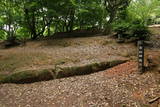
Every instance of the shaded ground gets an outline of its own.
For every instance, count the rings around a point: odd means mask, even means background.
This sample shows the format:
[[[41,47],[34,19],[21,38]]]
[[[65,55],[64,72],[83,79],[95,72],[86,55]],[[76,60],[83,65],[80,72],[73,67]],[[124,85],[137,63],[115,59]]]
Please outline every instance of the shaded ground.
[[[142,75],[137,72],[137,62],[131,61],[125,63],[104,71],[88,75],[82,76],[76,76],[68,78],[58,79],[50,81],[33,83],[34,84],[0,84],[0,107],[53,107],[160,107],[160,101],[158,98],[160,97],[160,54],[159,45],[156,45],[156,47],[145,50],[145,60],[147,60],[148,56],[152,56],[152,58],[157,66],[155,69],[152,69],[146,73],[142,74]],[[57,63],[64,62],[64,65],[78,65],[84,63],[89,63],[93,61],[104,60],[112,58],[130,57],[131,59],[135,59],[136,51],[136,47],[132,44],[124,44],[118,45],[114,40],[104,36],[105,37],[97,37],[69,39],[56,40],[29,42],[24,47],[20,47],[4,50],[0,50],[0,73],[13,72],[17,70],[41,67],[46,66],[44,67],[52,66]],[[157,44],[159,43],[158,39],[152,38],[155,39]],[[151,103],[150,103],[153,99],[158,99]],[[145,61],[146,66],[148,61]],[[4,62],[7,64],[5,66]]]
[[[95,73],[90,75],[73,77],[69,78],[55,80],[51,81],[28,84],[21,85],[7,84],[0,85],[0,106],[3,107],[46,107],[102,107],[159,107],[160,99],[149,105],[149,101],[159,96],[160,96],[160,73],[156,72],[150,72],[140,75],[137,71],[137,67],[135,62],[127,62],[127,63],[120,65],[103,72]]]
[[[120,59],[124,57],[134,56],[136,53],[136,48],[131,44],[126,45],[124,44],[120,45],[116,43],[113,39],[110,38],[105,36],[100,36],[102,37],[97,37],[77,38],[71,38],[47,40],[33,41],[27,42],[25,46],[12,48],[8,49],[0,49],[0,74],[9,74],[13,72],[21,70],[32,69],[52,67],[56,64],[61,64],[71,66],[83,64],[89,64],[92,62],[108,60],[113,59]]]
[[[152,34],[150,42],[151,40],[152,44],[152,48],[160,48],[160,25],[156,25],[159,27],[154,27],[154,26],[150,28],[149,28]]]

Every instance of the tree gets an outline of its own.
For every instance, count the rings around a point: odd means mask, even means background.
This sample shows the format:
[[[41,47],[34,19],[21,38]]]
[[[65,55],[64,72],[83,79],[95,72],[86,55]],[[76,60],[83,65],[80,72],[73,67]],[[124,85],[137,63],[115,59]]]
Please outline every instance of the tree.
[[[18,1],[17,0],[13,0],[7,1],[9,0],[2,0],[4,1],[0,1],[0,19],[1,21],[0,26],[1,24],[0,28],[1,32],[5,32],[7,34],[7,38],[8,38],[12,37],[16,35],[16,32],[19,26],[19,22],[21,22],[22,14],[20,13],[22,13],[21,9],[19,9]]]
[[[105,3],[103,3],[107,13],[108,13],[108,15],[106,19],[108,19],[106,24],[105,33],[110,33],[111,29],[111,25],[114,20],[116,17],[119,11],[120,12],[124,10],[129,6],[130,0],[104,0],[103,2]]]
[[[104,0],[0,0],[0,32],[1,36],[0,38],[5,39],[9,37],[16,36],[17,38],[21,38],[25,37],[33,39],[37,39],[39,37],[50,36],[57,32],[71,32],[77,29],[85,29],[92,28],[103,29],[106,34],[110,33],[112,29],[114,23],[118,21],[127,21],[141,20],[142,23],[148,24],[148,20],[157,18],[160,14],[158,7],[159,5],[159,0]]]
[[[43,36],[44,30],[45,32],[46,26],[51,22],[48,22],[48,19],[46,22],[46,16],[45,11],[46,13],[43,3],[43,1],[39,0],[28,0],[30,1],[25,1],[23,5],[24,5],[23,10],[24,10],[25,22],[25,24],[28,26],[26,26],[29,30],[31,34],[31,38],[34,40],[35,39],[39,36]]]
[[[149,20],[151,19],[152,20],[157,16],[159,12],[157,11],[159,11],[160,1],[158,0],[132,0],[131,4],[128,8],[129,16],[130,19],[128,20],[133,20],[137,19],[135,20],[140,20],[142,24],[143,24],[147,25]]]

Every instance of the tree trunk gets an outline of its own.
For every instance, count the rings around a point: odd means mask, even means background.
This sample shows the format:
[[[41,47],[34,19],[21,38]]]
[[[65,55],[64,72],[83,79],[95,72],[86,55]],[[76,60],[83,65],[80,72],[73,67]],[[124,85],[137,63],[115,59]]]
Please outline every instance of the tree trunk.
[[[8,36],[10,39],[11,35],[11,15],[9,13],[8,22],[9,20],[8,27]]]
[[[107,35],[111,33],[112,31],[112,25],[110,24],[112,24],[115,17],[116,13],[113,9],[111,13],[110,11],[109,17],[110,17],[108,22],[107,23],[105,27],[104,34]]]
[[[47,28],[48,32],[47,30],[48,33],[47,36],[50,36],[51,32],[50,30],[50,26],[49,24]]]
[[[34,40],[38,37],[36,30],[36,24],[35,13],[33,12],[31,17],[32,17],[31,23],[32,21],[31,29],[33,38],[32,36],[33,41]]]
[[[69,32],[72,32],[73,30],[74,22],[75,16],[74,18],[75,12],[75,10],[72,10],[71,12],[69,25]]]

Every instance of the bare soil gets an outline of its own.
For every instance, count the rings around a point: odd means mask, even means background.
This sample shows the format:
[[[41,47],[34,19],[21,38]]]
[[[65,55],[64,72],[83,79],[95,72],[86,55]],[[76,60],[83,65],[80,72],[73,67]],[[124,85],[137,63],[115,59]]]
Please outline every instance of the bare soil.
[[[84,63],[89,63],[93,61],[127,57],[131,59],[129,62],[119,65],[107,70],[89,75],[69,77],[69,78],[58,79],[44,82],[40,82],[29,84],[0,84],[0,107],[66,107],[160,107],[160,65],[159,67],[160,59],[160,52],[158,47],[153,49],[148,49],[144,51],[146,51],[145,58],[146,59],[151,55],[154,62],[157,66],[142,74],[139,73],[137,69],[137,62],[135,62],[136,57],[136,47],[132,44],[118,44],[111,38],[104,36],[101,37],[73,38],[64,39],[32,41],[26,43],[26,46],[13,48],[5,50],[0,50],[0,73],[8,73],[23,69],[46,67],[52,66],[58,63],[64,62],[64,65],[78,65]],[[148,61],[145,61],[146,66]]]
[[[113,59],[120,59],[126,57],[134,56],[136,53],[136,48],[131,44],[126,45],[124,44],[120,45],[115,42],[116,41],[106,36],[102,36],[100,37],[96,37],[78,38],[52,39],[48,40],[44,40],[34,41],[27,42],[25,46],[18,47],[7,49],[0,49],[0,74],[9,74],[17,71],[31,69],[42,68],[46,68],[57,65],[55,64],[72,66],[77,65],[84,64],[89,64],[92,62],[108,60]]]
[[[160,96],[160,73],[156,72],[147,72],[142,75],[137,72],[137,66],[136,62],[132,61],[120,65],[105,71],[83,76],[78,76],[50,81],[45,82],[41,82],[30,84],[19,85],[11,84],[6,84],[0,85],[0,103],[1,107],[57,107],[159,107],[160,103],[160,100],[157,100],[150,104],[149,102],[154,99]]]

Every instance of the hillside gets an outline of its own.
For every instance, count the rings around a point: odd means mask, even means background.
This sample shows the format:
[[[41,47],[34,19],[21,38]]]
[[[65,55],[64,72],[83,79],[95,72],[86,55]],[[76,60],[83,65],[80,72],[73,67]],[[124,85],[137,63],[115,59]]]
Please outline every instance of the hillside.
[[[26,106],[45,107],[43,106],[52,107],[65,107],[80,106],[91,107],[95,106],[106,107],[136,107],[134,106],[143,107],[159,107],[160,85],[160,70],[159,66],[160,60],[160,49],[157,47],[149,47],[145,49],[145,58],[146,60],[148,56],[152,55],[153,64],[155,64],[156,68],[149,69],[146,73],[140,74],[137,69],[136,54],[136,46],[132,43],[128,43],[118,44],[115,39],[110,37],[104,36],[100,36],[96,37],[76,38],[70,38],[47,40],[31,41],[27,42],[24,46],[7,49],[0,49],[1,58],[0,62],[1,66],[0,71],[1,76],[9,75],[15,72],[23,70],[27,72],[28,69],[34,69],[34,70],[54,67],[56,63],[60,63],[59,67],[66,66],[74,66],[86,64],[86,65],[91,64],[96,62],[111,61],[115,61],[125,59],[129,60],[127,62],[113,67],[109,69],[99,72],[86,75],[76,76],[47,81],[39,82],[28,84],[0,84],[0,106],[9,107],[12,103],[12,107],[16,107],[18,106],[22,107]],[[145,65],[147,66],[147,62],[145,60]],[[154,40],[156,36],[152,36]],[[76,73],[76,70],[71,71]]]

